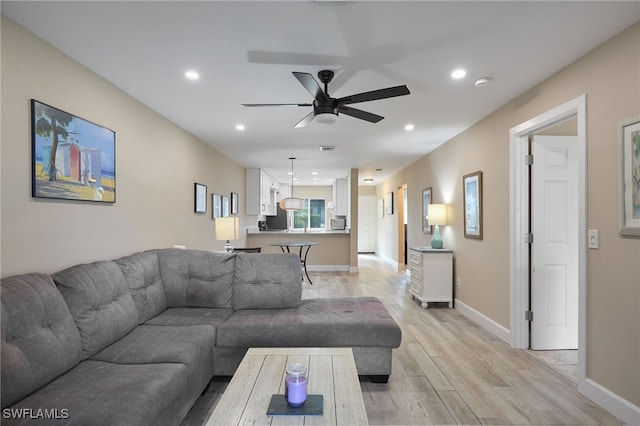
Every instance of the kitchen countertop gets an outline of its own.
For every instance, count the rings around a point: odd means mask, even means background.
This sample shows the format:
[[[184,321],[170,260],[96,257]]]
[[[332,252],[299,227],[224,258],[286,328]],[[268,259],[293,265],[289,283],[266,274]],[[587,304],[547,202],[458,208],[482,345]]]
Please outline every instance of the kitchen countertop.
[[[350,232],[348,229],[344,230],[295,230],[291,231],[287,230],[274,230],[260,231],[257,229],[247,229],[247,235],[267,235],[271,234],[288,235],[331,235],[336,234],[340,235],[349,234]]]

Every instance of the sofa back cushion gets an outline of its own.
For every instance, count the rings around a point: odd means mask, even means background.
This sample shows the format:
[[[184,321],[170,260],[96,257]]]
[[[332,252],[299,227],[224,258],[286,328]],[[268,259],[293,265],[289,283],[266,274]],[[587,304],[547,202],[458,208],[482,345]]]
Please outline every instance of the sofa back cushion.
[[[300,306],[302,290],[301,279],[302,281],[300,259],[297,254],[289,253],[266,253],[256,254],[238,253],[236,263],[236,271],[233,292],[233,310],[248,309],[271,309],[292,308]]]
[[[167,249],[159,249],[158,256],[161,276],[165,287],[167,307],[227,308],[231,308],[232,288],[235,266],[235,254],[219,253],[197,250]]]
[[[164,286],[160,274],[157,251],[155,250],[150,250],[121,258],[113,261],[119,265],[123,273],[136,307],[138,316],[138,323],[142,324],[166,310],[167,306]]]
[[[77,265],[57,273],[53,275],[54,280],[65,300],[80,332],[82,342],[84,359],[89,358],[110,344],[121,338],[134,328],[138,322],[137,310],[121,269],[114,261],[102,261],[89,264]]]
[[[79,331],[62,296],[49,275],[33,273],[5,278],[1,280],[1,388],[0,392],[2,409],[14,403],[70,369],[80,362],[82,354],[82,344]]]

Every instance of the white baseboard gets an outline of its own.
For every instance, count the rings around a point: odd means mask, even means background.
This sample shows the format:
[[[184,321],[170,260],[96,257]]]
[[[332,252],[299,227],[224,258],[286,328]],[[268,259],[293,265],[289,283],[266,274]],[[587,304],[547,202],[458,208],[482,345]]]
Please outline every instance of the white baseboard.
[[[359,273],[359,267],[357,266],[350,266],[349,268],[349,272],[352,273]]]
[[[579,384],[579,391],[587,397],[629,426],[636,426],[640,425],[640,408],[592,380],[588,378]],[[511,346],[511,337],[508,329],[489,318],[457,299],[455,301],[455,308],[461,313]]]
[[[579,391],[593,401],[602,407],[627,425],[632,426],[640,425],[640,408],[628,401],[591,379],[587,378],[584,382],[579,384]]]
[[[399,264],[398,263],[398,262],[393,259],[386,256],[383,256],[378,254],[378,257],[382,260],[390,265],[395,269],[397,270]]]
[[[350,272],[350,265],[307,265],[307,270],[311,272]]]
[[[510,330],[503,326],[457,299],[455,299],[454,305],[456,310],[458,310],[464,315],[508,344],[511,342]]]

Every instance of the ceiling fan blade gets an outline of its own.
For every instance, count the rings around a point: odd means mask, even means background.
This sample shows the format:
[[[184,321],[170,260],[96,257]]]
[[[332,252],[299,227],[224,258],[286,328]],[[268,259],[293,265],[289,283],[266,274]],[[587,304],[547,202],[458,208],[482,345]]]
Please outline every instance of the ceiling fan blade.
[[[369,122],[376,123],[382,120],[384,117],[372,113],[357,109],[349,107],[343,106],[338,106],[338,112],[351,116],[355,118],[361,119]]]
[[[246,107],[262,107],[283,106],[304,107],[312,106],[312,104],[307,103],[303,104],[297,103],[299,104],[276,104],[266,103],[262,103],[260,104],[241,104],[241,106]]]
[[[313,111],[306,116],[293,127],[295,128],[300,128],[304,127],[312,121],[315,115],[315,111]]]
[[[337,103],[340,105],[364,102],[411,94],[406,85],[392,87],[361,93],[337,99]]]
[[[307,73],[297,72],[292,73],[305,88],[314,98],[316,100],[321,103],[326,102],[330,99],[329,98],[316,80],[311,74]]]

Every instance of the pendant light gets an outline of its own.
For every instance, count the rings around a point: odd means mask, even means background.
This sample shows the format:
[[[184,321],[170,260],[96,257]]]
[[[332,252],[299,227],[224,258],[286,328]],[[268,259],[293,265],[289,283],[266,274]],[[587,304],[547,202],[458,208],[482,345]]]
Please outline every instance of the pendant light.
[[[304,208],[304,202],[301,198],[297,198],[293,197],[293,161],[297,158],[291,157],[288,159],[291,160],[291,177],[290,196],[281,200],[279,204],[282,209],[288,211],[293,211],[300,210]]]

